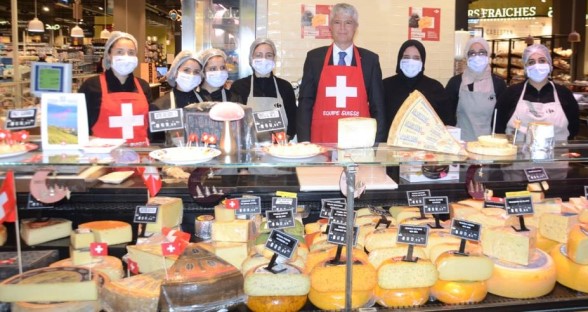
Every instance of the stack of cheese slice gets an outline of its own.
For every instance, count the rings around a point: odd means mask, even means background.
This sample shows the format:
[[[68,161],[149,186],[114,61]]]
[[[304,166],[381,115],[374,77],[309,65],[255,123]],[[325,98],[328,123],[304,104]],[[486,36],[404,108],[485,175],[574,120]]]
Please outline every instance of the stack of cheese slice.
[[[416,259],[416,261],[404,261],[402,257],[396,257],[383,262],[377,270],[377,285],[374,291],[374,295],[378,303],[386,307],[396,307],[394,308],[419,306],[424,304],[429,300],[430,287],[434,285],[438,278],[438,274],[434,265],[429,260],[423,259]]]
[[[95,242],[95,238],[93,234],[90,229],[78,229],[71,232],[70,239],[70,258],[73,265],[82,265],[92,263],[93,259],[89,249],[91,244]]]
[[[163,197],[156,196],[149,199],[147,205],[158,205],[157,218],[155,223],[147,223],[145,232],[148,234],[151,233],[160,233],[164,227],[171,228],[169,229],[176,228],[181,225],[183,218],[183,203],[181,198]]]
[[[153,312],[158,311],[158,307],[160,292],[160,287],[162,282],[165,277],[165,271],[162,269],[160,270],[125,278],[117,281],[113,281],[101,290],[101,297],[103,304],[103,309],[109,312],[130,311]]]
[[[20,235],[27,245],[36,245],[61,238],[68,237],[72,230],[72,221],[60,218],[50,218],[50,219],[41,221],[34,219],[25,219],[21,220],[21,224]]]

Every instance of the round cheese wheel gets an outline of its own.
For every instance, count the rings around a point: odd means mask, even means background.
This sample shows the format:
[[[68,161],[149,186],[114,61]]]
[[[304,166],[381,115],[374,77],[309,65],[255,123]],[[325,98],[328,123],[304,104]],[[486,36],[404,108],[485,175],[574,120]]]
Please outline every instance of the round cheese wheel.
[[[265,264],[252,269],[245,274],[244,281],[244,294],[251,296],[298,296],[305,295],[309,292],[310,284],[309,276],[301,269],[290,264],[280,264],[273,268],[277,270],[284,270],[278,273],[274,273],[267,270]]]
[[[588,265],[588,225],[577,224],[568,232],[567,247],[568,257],[573,261],[579,264],[584,265]]]
[[[365,249],[369,252],[376,249],[381,248],[395,247],[396,245],[397,228],[387,228],[385,229],[378,229],[366,235],[365,240]]]
[[[581,265],[574,262],[567,257],[567,250],[565,244],[561,244],[552,249],[551,254],[556,268],[557,282],[565,286],[578,291],[588,293],[588,271],[588,265]]]
[[[487,146],[483,146],[480,142],[475,141],[473,142],[466,142],[466,150],[471,153],[483,155],[500,156],[512,156],[516,155],[517,151],[517,145],[508,144],[505,146],[496,147],[492,146],[491,147]]]
[[[113,281],[118,280],[124,277],[124,270],[123,272],[122,262],[119,258],[111,256],[105,256],[101,257],[93,257],[92,262],[88,264],[79,265],[102,273],[106,275]],[[50,264],[50,267],[54,267],[73,266],[72,258],[67,258]]]
[[[488,291],[495,295],[510,298],[519,298],[519,299],[540,297],[549,293],[554,288],[556,279],[556,267],[551,257],[543,251],[539,249],[535,249],[531,256],[529,265],[521,265],[510,262],[499,260],[495,258],[491,258],[494,263],[494,269],[491,278],[487,280]]]
[[[68,302],[46,303],[24,302],[17,302],[13,303],[11,307],[11,311],[16,312],[49,312],[53,311],[56,312],[79,311],[101,311],[101,305],[99,299],[94,301],[72,301]]]
[[[267,311],[278,312],[295,312],[301,310],[307,302],[307,295],[301,295],[299,296],[249,296],[247,299],[246,304],[249,309],[255,312],[263,312]]]
[[[308,298],[314,306],[322,310],[340,310],[345,309],[345,292],[338,291],[336,292],[326,292],[318,291],[311,287]],[[352,291],[351,300],[351,308],[356,309],[367,305],[372,297],[372,290],[368,290],[364,291]]]
[[[537,231],[536,243],[535,241],[535,246],[540,249],[547,253],[550,253],[552,249],[556,246],[560,244],[560,243],[554,240],[552,240],[543,236],[538,232]],[[528,223],[525,224],[529,225]]]
[[[487,296],[487,287],[484,281],[463,282],[461,281],[448,281],[438,280],[431,288],[431,296],[444,303],[449,304],[464,304],[481,302]]]
[[[325,246],[321,249],[311,251],[306,258],[306,262],[305,271],[310,273],[315,266],[320,263],[325,261],[334,259],[336,255],[337,250],[337,246],[333,244],[329,244],[328,246]],[[368,255],[362,250],[357,248],[353,248],[352,253],[353,261],[357,261],[368,262]],[[345,261],[346,257],[346,247],[343,247],[341,253],[341,261]]]
[[[374,295],[376,302],[385,307],[391,307],[398,308],[418,306],[425,304],[429,300],[430,291],[429,287],[408,288],[400,289],[386,289],[376,286],[374,291]]]
[[[499,136],[495,135],[483,135],[478,137],[478,141],[481,146],[488,147],[504,147],[508,145],[509,143],[507,139],[503,135]]]

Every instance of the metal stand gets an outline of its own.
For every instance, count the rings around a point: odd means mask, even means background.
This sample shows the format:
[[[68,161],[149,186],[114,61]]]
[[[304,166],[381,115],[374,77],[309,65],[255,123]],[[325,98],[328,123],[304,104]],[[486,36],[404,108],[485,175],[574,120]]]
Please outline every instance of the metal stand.
[[[355,176],[358,166],[357,164],[352,164],[345,167],[347,187],[347,219],[346,242],[347,242],[346,255],[347,259],[346,264],[346,272],[345,295],[345,311],[351,311],[352,304],[351,300],[352,296],[352,268],[353,262],[352,255],[354,231],[353,230],[354,202],[355,180]]]

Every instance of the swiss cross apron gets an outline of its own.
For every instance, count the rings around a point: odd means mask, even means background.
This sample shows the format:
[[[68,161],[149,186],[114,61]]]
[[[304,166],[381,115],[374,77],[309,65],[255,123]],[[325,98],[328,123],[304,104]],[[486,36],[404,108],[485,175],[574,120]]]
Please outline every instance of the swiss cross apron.
[[[333,46],[331,45],[326,54],[321,75],[319,81],[313,112],[311,128],[311,142],[316,143],[336,143],[338,136],[338,121],[340,118],[353,117],[370,117],[368,101],[364,83],[362,67],[358,49],[354,47],[354,56],[357,66],[345,66],[329,65],[329,61],[332,56],[332,52]]]
[[[460,86],[458,104],[456,114],[457,122],[456,126],[461,129],[461,139],[467,142],[472,141],[476,141],[479,136],[491,134],[491,122],[494,109],[496,102],[496,96],[494,91],[488,92],[481,92],[477,91],[473,92],[469,90],[467,85]]]
[[[285,110],[284,103],[279,91],[276,78],[272,76],[276,90],[276,97],[253,97],[254,81],[253,74],[251,77],[251,82],[250,93],[247,100],[247,106],[250,106],[252,108],[252,112],[256,112],[274,110],[279,110],[284,125],[284,129],[287,129],[288,121]],[[257,132],[257,144],[263,146],[272,144],[271,131],[267,132]]]
[[[144,94],[137,78],[133,78],[138,92],[117,92],[109,93],[107,87],[105,73],[100,76],[100,81],[102,93],[102,100],[98,119],[92,128],[93,135],[102,138],[123,138],[129,143],[145,143],[148,138],[148,124],[147,120],[148,116],[149,106],[147,99]]]

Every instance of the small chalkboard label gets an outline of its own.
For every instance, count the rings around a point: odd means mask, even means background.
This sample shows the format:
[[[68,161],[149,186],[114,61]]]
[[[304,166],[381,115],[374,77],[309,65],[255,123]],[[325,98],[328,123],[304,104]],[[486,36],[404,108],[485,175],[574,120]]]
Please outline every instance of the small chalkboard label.
[[[158,132],[162,131],[184,129],[184,122],[183,109],[179,108],[178,109],[174,109],[155,111],[149,111],[149,124],[151,132]]]
[[[507,197],[505,200],[506,212],[510,215],[526,215],[533,214],[534,210],[531,196],[524,196],[522,197]]]
[[[399,225],[397,239],[397,243],[402,243],[415,245],[426,246],[428,241],[428,227],[424,226],[403,225]]]
[[[430,196],[428,197],[423,197],[423,212],[426,214],[449,214],[448,197],[446,196]]]
[[[236,215],[260,214],[261,214],[261,201],[260,197],[240,197],[242,198],[237,198],[239,202],[239,207],[235,212]]]
[[[407,191],[406,193],[409,207],[410,206],[422,206],[423,204],[423,199],[424,197],[428,197],[432,196],[430,190],[415,190],[413,191]]]
[[[255,112],[254,111],[253,115],[255,126],[255,128],[258,133],[272,131],[284,130],[285,126],[284,125],[283,117],[281,114],[280,110],[276,109],[275,110],[271,110]]]
[[[135,214],[134,215],[133,222],[138,223],[156,223],[157,221],[158,211],[159,209],[159,205],[138,205],[140,206],[136,206]]]
[[[280,211],[272,210],[266,211],[267,226],[269,229],[273,229],[288,228],[296,226],[295,225],[293,210],[278,210]]]
[[[272,204],[271,209],[276,211],[283,210],[296,210],[297,206],[297,198],[287,197],[272,197]]]
[[[481,228],[481,224],[473,222],[456,219],[453,219],[451,227],[451,235],[464,239],[474,241],[479,241],[480,239]]]
[[[332,210],[331,208],[331,213],[329,219],[329,224],[335,224],[346,225],[347,223],[347,209],[343,209],[333,208]],[[354,210],[352,218],[355,222],[356,213]]]
[[[27,205],[26,209],[49,209],[54,208],[54,205],[49,205],[41,202],[37,200],[29,192],[28,196]]]
[[[530,168],[524,169],[525,174],[529,182],[538,182],[548,180],[549,178],[544,168],[542,167],[538,167],[534,168]]]
[[[10,130],[32,128],[36,126],[36,120],[37,108],[31,108],[29,109],[17,109],[9,110],[6,117],[5,129]]]
[[[346,237],[347,229],[347,225],[336,224],[332,224],[329,228],[329,230],[327,238],[327,242],[333,243],[339,245],[346,245],[347,243]],[[355,246],[357,241],[359,227],[354,225],[353,230],[353,246]]]
[[[343,198],[332,198],[330,199],[321,199],[321,208],[319,216],[321,218],[329,218],[330,216],[330,212],[332,208],[345,209],[346,207],[346,200]]]
[[[272,230],[266,242],[265,247],[270,250],[283,257],[290,259],[292,256],[298,244],[298,240],[294,237],[278,230]]]

